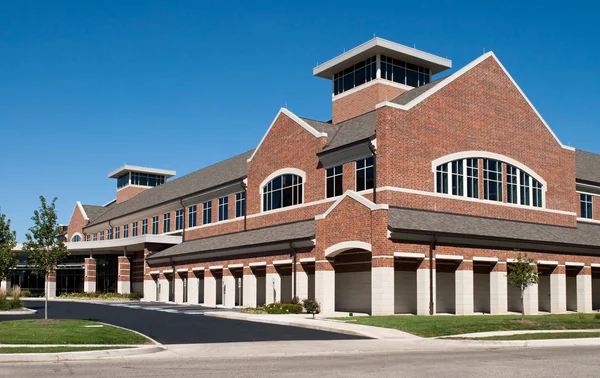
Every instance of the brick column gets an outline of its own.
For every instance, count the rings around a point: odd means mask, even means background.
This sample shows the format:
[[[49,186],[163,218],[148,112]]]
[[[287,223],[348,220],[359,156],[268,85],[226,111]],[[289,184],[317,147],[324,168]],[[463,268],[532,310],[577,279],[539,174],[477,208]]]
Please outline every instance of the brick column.
[[[430,283],[429,260],[427,256],[421,262],[417,270],[417,315],[429,315],[430,291]],[[435,307],[436,287],[435,278],[436,274],[435,267],[435,259],[433,262],[433,291],[434,313],[435,315]]]
[[[248,265],[243,268],[243,301],[244,307],[257,307],[257,280],[256,276],[252,270]]]
[[[204,304],[208,306],[216,306],[216,279],[210,270],[206,269],[204,272]]]
[[[96,260],[92,258],[84,258],[84,292],[89,293],[94,293],[96,290]]]
[[[505,262],[497,262],[490,273],[490,314],[503,314],[508,312],[508,297],[507,266]]]
[[[591,266],[584,266],[579,272],[576,278],[577,288],[577,312],[587,313],[588,312],[592,312],[592,285]]]
[[[230,270],[224,267],[223,272],[223,306],[231,308],[235,306],[236,281]]]
[[[372,256],[371,281],[371,315],[394,315],[394,256]]]
[[[473,266],[472,262],[468,262],[462,261],[459,265],[455,273],[455,315],[468,315],[473,314],[474,303],[473,274]]]
[[[266,300],[265,304],[269,304],[279,302],[281,301],[281,279],[276,269],[273,265],[267,265],[266,270],[266,283],[265,287],[266,293]]]
[[[329,260],[320,260],[315,263],[315,299],[319,302],[322,314],[330,314],[335,312],[335,271],[333,266]]]
[[[126,256],[118,256],[118,273],[117,292],[121,294],[130,294],[131,290],[130,277],[131,271],[130,266],[130,262]]]
[[[48,273],[48,277],[45,290],[47,290],[49,299],[50,298],[52,298],[56,297],[56,273],[55,271]]]
[[[554,270],[550,276],[550,294],[551,292],[550,305],[551,313],[561,313],[566,312],[566,282],[565,265],[557,265]]]

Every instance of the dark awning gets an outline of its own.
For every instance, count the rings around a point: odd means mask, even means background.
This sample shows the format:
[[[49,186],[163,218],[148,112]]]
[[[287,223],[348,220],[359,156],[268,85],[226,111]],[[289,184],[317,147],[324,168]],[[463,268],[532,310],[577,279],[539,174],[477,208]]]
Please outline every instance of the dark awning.
[[[274,226],[234,233],[215,236],[187,241],[159,252],[154,253],[147,257],[149,261],[158,263],[162,261],[177,261],[235,255],[269,251],[277,251],[312,246],[315,235],[315,220],[306,221]]]
[[[600,255],[600,225],[579,222],[576,227],[565,227],[489,218],[401,208],[389,208],[389,227],[392,232],[392,239],[427,242],[432,240],[434,235],[439,244],[446,244],[508,249],[517,249],[567,253],[582,253]]]

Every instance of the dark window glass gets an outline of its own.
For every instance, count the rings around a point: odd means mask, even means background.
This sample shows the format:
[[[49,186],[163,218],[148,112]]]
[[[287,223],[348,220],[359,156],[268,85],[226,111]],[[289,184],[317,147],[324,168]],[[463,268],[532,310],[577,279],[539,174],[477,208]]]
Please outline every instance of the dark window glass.
[[[293,174],[286,174],[275,178],[269,183],[263,187],[263,211],[266,211],[299,204],[303,202],[302,193],[302,187],[303,183],[301,177]]]
[[[359,191],[365,190],[372,189],[374,185],[374,177],[373,160],[373,156],[368,158],[356,161],[356,190]]]
[[[245,192],[241,192],[236,194],[236,217],[238,217],[245,216],[246,212],[246,194]]]

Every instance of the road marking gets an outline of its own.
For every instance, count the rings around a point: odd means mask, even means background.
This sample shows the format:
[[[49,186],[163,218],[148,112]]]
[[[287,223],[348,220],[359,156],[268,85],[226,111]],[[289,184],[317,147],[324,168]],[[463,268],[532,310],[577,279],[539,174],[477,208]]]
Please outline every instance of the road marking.
[[[187,311],[185,312],[184,313],[184,314],[195,315],[204,315],[204,312],[200,311]]]

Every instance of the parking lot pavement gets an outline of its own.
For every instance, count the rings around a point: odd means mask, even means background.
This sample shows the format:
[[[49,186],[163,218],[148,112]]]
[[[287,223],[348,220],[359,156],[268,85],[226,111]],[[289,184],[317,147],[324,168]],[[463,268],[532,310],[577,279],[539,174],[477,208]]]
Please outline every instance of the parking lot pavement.
[[[207,310],[215,311],[212,307],[177,305],[161,303],[128,302],[124,303],[101,303],[68,302],[50,301],[49,306],[49,317],[56,319],[85,319],[103,322],[134,330],[146,335],[159,342],[165,344],[213,343],[231,342],[301,340],[335,340],[360,339],[360,337],[330,332],[279,325],[252,322],[203,316],[202,313]],[[35,315],[9,316],[0,317],[0,321],[10,320],[43,318],[44,301],[28,301],[25,306],[39,311]],[[230,311],[217,308],[216,311]]]

